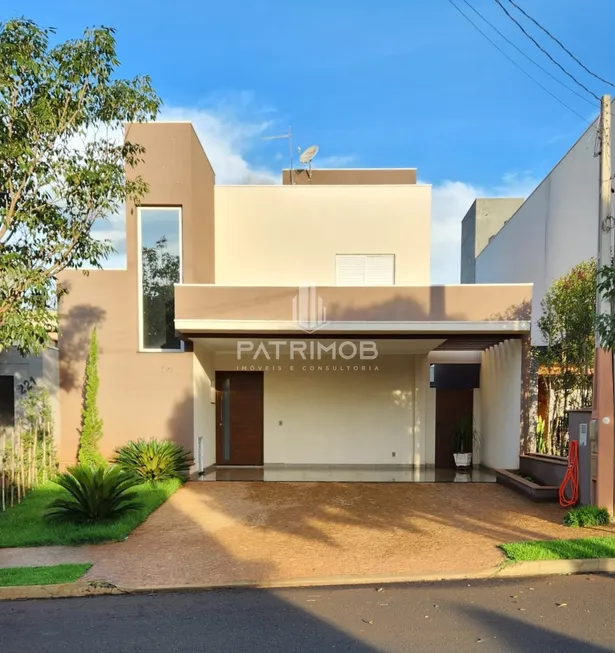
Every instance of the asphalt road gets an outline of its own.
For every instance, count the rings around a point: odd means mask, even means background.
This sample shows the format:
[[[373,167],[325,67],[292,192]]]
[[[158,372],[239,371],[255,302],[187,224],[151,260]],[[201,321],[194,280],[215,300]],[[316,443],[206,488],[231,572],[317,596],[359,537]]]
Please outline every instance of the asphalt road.
[[[367,653],[386,652],[464,653],[468,652],[599,653],[615,651],[615,576],[595,575],[511,581],[480,581],[468,583],[437,583],[379,588],[375,587],[265,591],[220,591],[142,596],[113,596],[73,599],[0,603],[0,652],[5,653],[36,653],[203,652],[251,653],[265,651],[313,653],[326,651]]]

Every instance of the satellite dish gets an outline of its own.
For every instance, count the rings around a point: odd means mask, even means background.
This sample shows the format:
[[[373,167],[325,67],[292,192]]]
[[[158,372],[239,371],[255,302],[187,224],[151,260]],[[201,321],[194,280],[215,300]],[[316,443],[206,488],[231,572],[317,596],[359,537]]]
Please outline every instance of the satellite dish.
[[[304,164],[309,164],[313,159],[319,151],[319,147],[316,145],[314,145],[309,147],[301,153],[300,158],[300,162]]]

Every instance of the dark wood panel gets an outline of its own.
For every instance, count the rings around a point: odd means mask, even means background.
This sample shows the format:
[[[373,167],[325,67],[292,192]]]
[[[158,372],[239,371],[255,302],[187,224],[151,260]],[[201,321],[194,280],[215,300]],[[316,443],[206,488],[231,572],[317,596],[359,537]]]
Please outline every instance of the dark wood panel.
[[[454,431],[461,420],[469,420],[472,424],[473,414],[473,390],[455,390],[437,389],[436,394],[436,415],[435,434],[436,438],[435,449],[435,467],[454,467],[453,448],[453,439]]]
[[[258,372],[216,372],[217,460],[217,465],[263,465],[263,372]],[[229,429],[228,458],[226,455],[223,429],[225,418],[229,420]],[[224,403],[227,399],[229,403],[228,410],[224,410]]]

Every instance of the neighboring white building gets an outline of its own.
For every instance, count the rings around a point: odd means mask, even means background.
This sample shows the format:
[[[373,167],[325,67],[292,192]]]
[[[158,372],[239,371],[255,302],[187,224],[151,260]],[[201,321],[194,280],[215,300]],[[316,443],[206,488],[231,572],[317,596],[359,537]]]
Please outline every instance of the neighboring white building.
[[[54,417],[54,434],[57,439],[59,435],[59,361],[58,350],[55,343],[46,347],[40,355],[22,356],[15,348],[0,352],[0,427],[12,427],[20,413],[20,399],[26,396],[28,392],[35,388],[45,388],[49,394],[50,402]]]
[[[479,284],[496,283],[533,283],[532,328],[532,344],[543,343],[536,323],[541,314],[541,303],[550,284],[577,264],[596,255],[597,247],[599,160],[594,154],[597,129],[597,123],[593,123],[515,213],[502,227],[476,258],[475,282]]]

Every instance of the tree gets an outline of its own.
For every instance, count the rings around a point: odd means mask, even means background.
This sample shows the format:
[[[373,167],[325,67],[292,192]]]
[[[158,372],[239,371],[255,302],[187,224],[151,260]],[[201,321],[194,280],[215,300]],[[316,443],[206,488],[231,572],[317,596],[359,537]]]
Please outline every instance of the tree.
[[[601,346],[608,351],[615,351],[615,313],[597,315],[597,330]],[[615,307],[615,258],[610,265],[603,265],[599,271],[597,289],[601,296],[608,298]]]
[[[92,224],[116,212],[126,199],[137,203],[147,190],[144,180],[138,176],[128,178],[124,171],[135,167],[142,157],[143,147],[120,137],[123,123],[153,120],[161,103],[146,75],[127,80],[116,77],[118,64],[113,29],[105,27],[86,30],[81,38],[50,46],[49,39],[55,30],[39,27],[30,20],[16,19],[0,24],[0,350],[16,345],[22,353],[38,352],[46,341],[49,332],[57,329],[56,302],[61,291],[56,284],[57,275],[66,268],[98,267],[113,249],[109,241],[96,240],[91,234]]]
[[[107,462],[100,452],[99,442],[103,434],[103,423],[98,411],[97,398],[99,385],[98,366],[98,351],[97,332],[95,327],[92,333],[85,374],[82,413],[82,427],[79,442],[78,459],[80,464],[90,465],[96,467],[106,466]]]
[[[551,285],[542,302],[542,317],[537,321],[545,346],[537,348],[536,353],[539,370],[543,375],[550,400],[549,418],[546,427],[548,453],[564,455],[567,448],[567,410],[591,405],[592,400],[595,339],[596,271],[596,261],[592,259],[577,265]]]
[[[164,337],[161,347],[172,347],[177,341],[174,325],[174,284],[179,282],[180,276],[180,265],[179,256],[168,251],[166,235],[156,240],[155,247],[142,247],[143,283],[143,301],[144,323],[146,331],[146,341],[160,340]]]

